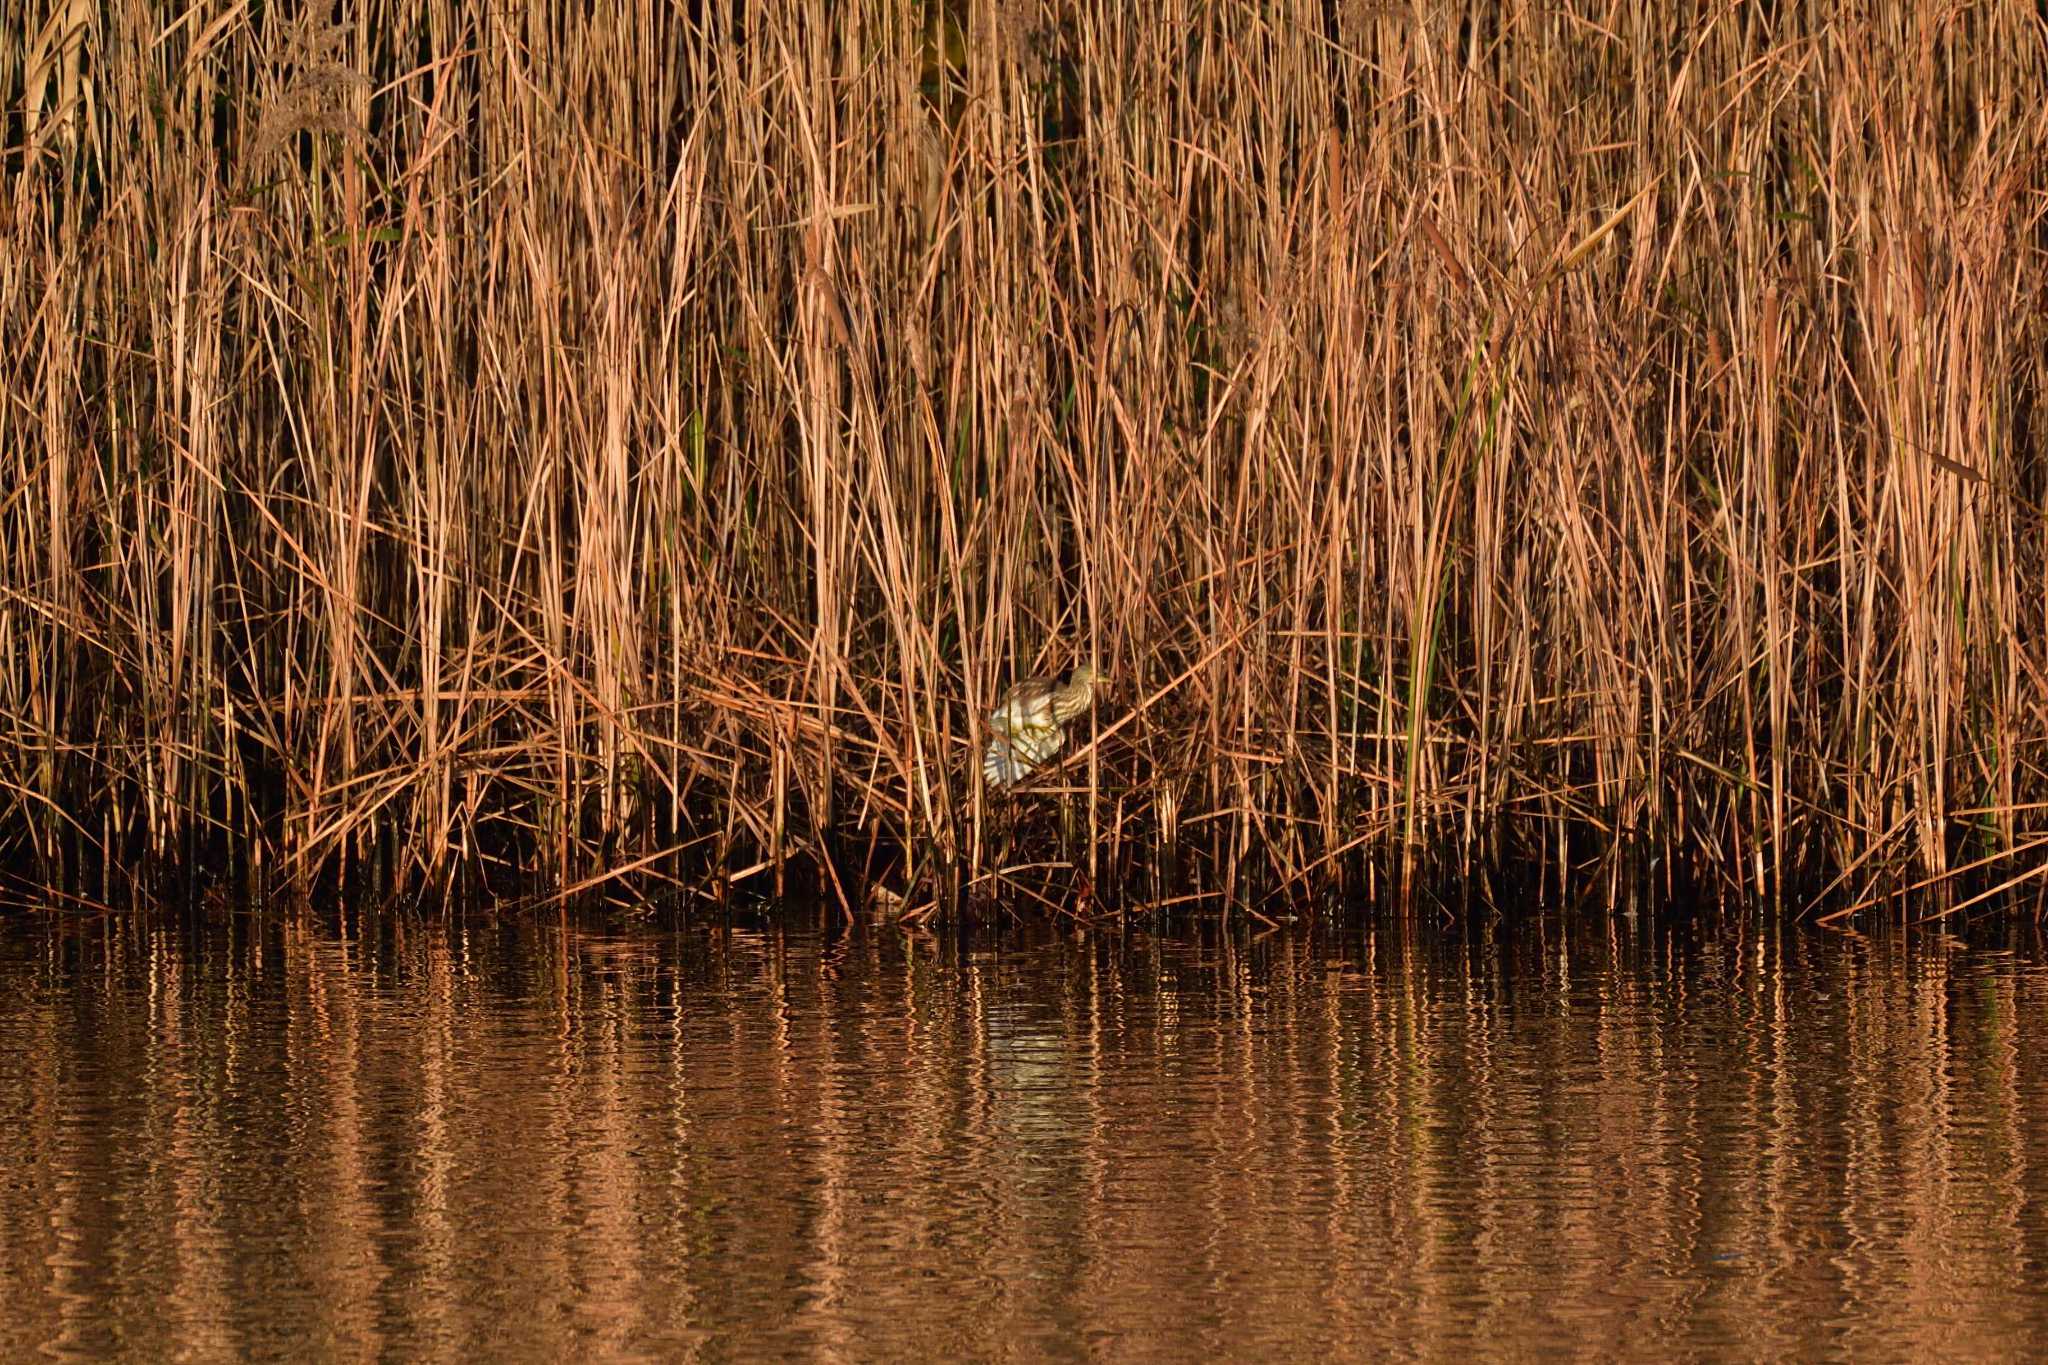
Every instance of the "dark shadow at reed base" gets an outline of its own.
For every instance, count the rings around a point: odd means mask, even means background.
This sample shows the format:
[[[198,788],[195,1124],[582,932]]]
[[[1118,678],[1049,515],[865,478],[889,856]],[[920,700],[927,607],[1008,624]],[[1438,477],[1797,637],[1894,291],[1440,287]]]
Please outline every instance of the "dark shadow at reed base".
[[[189,835],[171,857],[138,849],[117,860],[81,840],[66,842],[56,863],[18,860],[0,870],[0,905],[64,913],[182,911],[424,916],[557,912],[646,919],[755,914],[789,903],[814,904],[842,920],[894,921],[909,925],[1039,920],[1073,925],[1180,924],[1240,920],[1255,926],[1357,922],[1385,915],[1450,924],[1480,918],[1511,922],[1561,910],[1624,916],[1694,915],[1708,907],[1854,927],[1882,923],[1974,922],[1989,916],[2041,917],[2043,884],[1986,865],[1926,879],[1897,863],[1841,871],[1815,852],[1787,867],[1756,866],[1752,880],[1736,881],[1726,858],[1553,822],[1500,822],[1480,841],[1417,846],[1407,854],[1363,845],[1302,875],[1281,875],[1272,860],[1200,843],[1124,842],[1115,860],[1060,832],[1054,816],[1012,822],[979,871],[896,841],[795,837],[783,859],[709,857],[713,834],[663,838],[657,855],[591,850],[567,872],[551,871],[533,840],[508,836],[429,877],[388,832],[322,859],[311,875],[281,873],[277,854],[249,840]]]

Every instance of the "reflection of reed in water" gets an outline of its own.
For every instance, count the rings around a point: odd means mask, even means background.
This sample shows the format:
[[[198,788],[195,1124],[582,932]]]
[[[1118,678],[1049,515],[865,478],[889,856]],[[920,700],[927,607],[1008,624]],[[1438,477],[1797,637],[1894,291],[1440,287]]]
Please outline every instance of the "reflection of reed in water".
[[[550,1305],[521,1326],[526,1355],[683,1358],[697,1336],[748,1341],[754,1355],[925,1356],[1070,1355],[1077,1340],[1170,1357],[1537,1352],[1639,1357],[1646,1339],[1668,1354],[2028,1356],[2048,1295],[2018,1268],[2043,1259],[2038,1153],[2048,1149],[2048,1051],[2024,1041],[2048,1005],[2048,974],[2011,958],[1806,936],[1705,940],[1656,928],[1433,946],[1409,929],[1346,945],[1318,935],[1025,938],[944,963],[885,937],[776,932],[618,938],[516,923],[486,935],[431,921],[367,944],[306,930],[218,925],[212,942],[115,923],[26,952],[0,932],[0,1073],[0,1227],[0,1360],[68,1339],[146,1356],[270,1352],[311,1336],[402,1355],[503,1355],[505,1302]]]

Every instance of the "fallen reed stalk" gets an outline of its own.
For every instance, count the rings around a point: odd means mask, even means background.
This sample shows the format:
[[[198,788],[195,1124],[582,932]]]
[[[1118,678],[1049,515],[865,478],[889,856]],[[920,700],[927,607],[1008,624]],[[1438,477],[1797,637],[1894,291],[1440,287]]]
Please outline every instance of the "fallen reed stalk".
[[[5,853],[50,884],[106,886],[110,869],[221,858],[307,883],[365,858],[399,884],[442,884],[465,868],[590,887],[610,868],[659,868],[689,886],[847,848],[901,848],[897,871],[1007,866],[1006,847],[1061,840],[1092,888],[1149,868],[1288,894],[1341,873],[1646,851],[1758,894],[1805,876],[1930,877],[2034,847],[2048,802],[2042,449],[2048,41],[2032,6],[1509,7],[1024,4],[481,6],[417,0],[216,12],[50,0],[0,36],[6,217],[0,224],[0,724]],[[1014,803],[978,785],[981,720],[1012,678],[1094,657],[1119,685],[1096,709],[1098,739]]]

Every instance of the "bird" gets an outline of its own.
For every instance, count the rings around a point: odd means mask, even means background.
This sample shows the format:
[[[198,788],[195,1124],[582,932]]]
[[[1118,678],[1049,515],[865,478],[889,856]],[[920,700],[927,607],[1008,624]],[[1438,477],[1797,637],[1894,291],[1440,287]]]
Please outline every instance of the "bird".
[[[1053,758],[1064,744],[1063,724],[1086,711],[1101,678],[1090,663],[1076,666],[1064,684],[1043,676],[1024,679],[1005,693],[987,719],[992,734],[981,765],[987,782],[998,789],[1010,787]]]

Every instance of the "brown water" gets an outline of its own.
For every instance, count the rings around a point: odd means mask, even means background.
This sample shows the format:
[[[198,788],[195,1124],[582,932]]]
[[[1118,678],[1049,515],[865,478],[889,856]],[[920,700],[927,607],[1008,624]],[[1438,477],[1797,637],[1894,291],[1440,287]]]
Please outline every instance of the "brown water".
[[[198,929],[106,921],[60,926],[17,919],[0,935],[0,1360],[46,1354],[149,1359],[1170,1358],[1575,1353],[1591,1356],[2014,1356],[2048,1343],[2048,974],[2032,946],[1901,935],[1870,941],[1747,921],[1672,928],[1584,918],[1508,928],[1062,935],[1017,929],[959,938],[795,922],[663,931],[514,923],[386,926],[362,935],[244,920]]]

